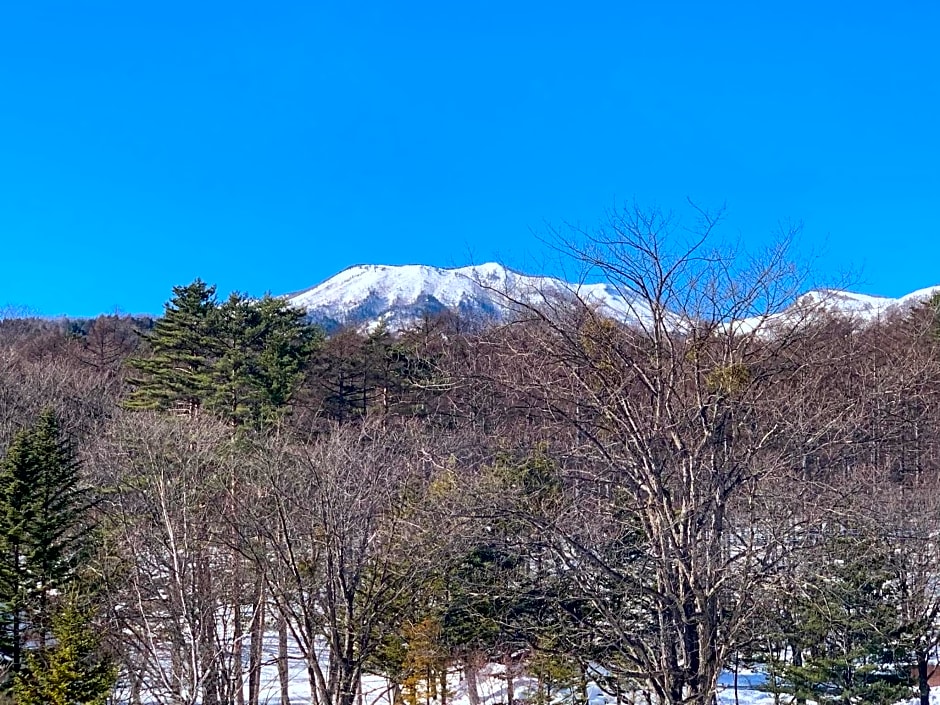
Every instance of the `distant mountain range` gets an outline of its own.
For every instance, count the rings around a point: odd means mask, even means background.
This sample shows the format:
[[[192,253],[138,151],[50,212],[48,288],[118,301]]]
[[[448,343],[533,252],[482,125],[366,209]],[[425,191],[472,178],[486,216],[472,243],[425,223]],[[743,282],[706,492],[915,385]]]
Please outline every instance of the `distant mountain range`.
[[[449,311],[478,319],[502,320],[513,310],[513,302],[536,303],[547,298],[577,295],[613,318],[624,321],[643,321],[649,316],[649,310],[642,302],[628,300],[608,284],[573,284],[554,278],[521,274],[495,262],[480,265],[448,269],[421,265],[388,266],[384,265],[363,265],[351,267],[316,286],[287,296],[289,302],[308,311],[312,320],[329,329],[351,326],[368,329],[383,323],[392,332],[408,327],[428,314]],[[826,308],[866,319],[874,319],[897,307],[905,307],[924,300],[940,290],[939,286],[916,291],[899,298],[878,297],[843,291],[812,291],[800,298],[796,305],[822,305]]]

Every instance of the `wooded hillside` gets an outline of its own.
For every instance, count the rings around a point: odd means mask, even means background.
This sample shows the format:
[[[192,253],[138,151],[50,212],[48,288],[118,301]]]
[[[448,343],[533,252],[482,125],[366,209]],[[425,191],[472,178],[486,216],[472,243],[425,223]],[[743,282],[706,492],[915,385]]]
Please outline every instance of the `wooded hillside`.
[[[506,664],[509,705],[514,705],[513,674],[534,674],[542,704],[564,688],[579,696],[590,679],[614,694],[645,692],[659,703],[710,705],[720,672],[737,664],[763,665],[772,687],[801,701],[891,703],[918,691],[926,702],[928,666],[940,641],[937,536],[940,520],[940,314],[936,300],[866,323],[827,312],[824,301],[758,327],[735,324],[788,307],[803,284],[780,249],[746,260],[711,250],[708,219],[691,235],[650,212],[624,211],[606,229],[577,239],[567,252],[645,311],[638,324],[617,324],[578,300],[549,297],[537,305],[520,302],[513,322],[491,326],[442,315],[397,335],[346,330],[327,337],[277,298],[217,297],[213,287],[199,280],[173,289],[164,316],[152,324],[109,315],[75,326],[22,318],[0,320],[0,640],[8,696],[16,702],[56,702],[51,694],[88,686],[80,702],[102,702],[115,683],[128,702],[218,705],[258,705],[263,634],[277,634],[287,703],[287,640],[299,643],[317,705],[354,705],[364,673],[388,678],[397,703],[446,702],[454,667],[462,669],[473,705],[477,672],[489,660]]]

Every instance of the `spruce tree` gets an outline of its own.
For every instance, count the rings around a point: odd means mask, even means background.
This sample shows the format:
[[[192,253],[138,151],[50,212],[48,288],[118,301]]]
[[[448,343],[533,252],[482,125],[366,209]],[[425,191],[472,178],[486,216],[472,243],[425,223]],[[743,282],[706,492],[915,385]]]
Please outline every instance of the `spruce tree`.
[[[267,295],[255,304],[264,323],[263,344],[259,346],[256,371],[258,385],[262,392],[262,411],[267,414],[279,413],[288,406],[299,386],[312,356],[322,343],[323,337],[321,329],[307,321],[307,313],[303,310],[289,306],[285,301]]]
[[[82,608],[74,597],[55,614],[52,623],[52,642],[48,647],[30,653],[26,659],[25,668],[15,676],[13,687],[14,700],[17,705],[105,705],[113,688],[117,674],[115,666],[101,653],[101,641],[93,628],[89,610]]]
[[[72,581],[89,543],[84,517],[88,498],[80,483],[77,463],[73,448],[61,435],[54,412],[47,411],[31,426],[15,436],[0,464],[0,639],[0,648],[16,674],[22,666],[26,643],[43,644],[49,627],[52,596]]]
[[[233,425],[240,425],[250,418],[259,404],[258,393],[251,381],[253,364],[252,344],[258,334],[257,330],[260,325],[258,312],[249,298],[234,292],[217,310],[218,356],[210,362],[209,374],[211,382],[207,387],[206,408]]]
[[[153,329],[146,337],[150,344],[150,356],[133,359],[129,363],[138,373],[129,380],[133,388],[123,404],[129,409],[174,410],[195,414],[211,391],[213,382],[212,369],[218,354],[218,311],[214,287],[196,279],[191,285],[174,287],[172,299],[166,304],[164,317],[155,323]]]

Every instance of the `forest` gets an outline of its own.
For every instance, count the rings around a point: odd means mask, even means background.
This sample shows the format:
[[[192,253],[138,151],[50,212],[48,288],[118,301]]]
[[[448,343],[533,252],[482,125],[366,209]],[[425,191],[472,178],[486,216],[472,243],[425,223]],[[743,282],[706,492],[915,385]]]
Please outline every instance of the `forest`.
[[[243,705],[293,702],[288,676],[300,669],[317,705],[372,705],[361,693],[364,677],[383,677],[393,705],[446,705],[460,679],[471,705],[481,705],[477,681],[485,664],[502,664],[506,705],[587,702],[589,681],[619,704],[712,705],[722,672],[759,668],[778,703],[890,703],[917,696],[926,705],[940,636],[940,546],[940,301],[934,299],[871,321],[840,314],[820,296],[792,307],[806,282],[782,246],[748,256],[715,248],[710,220],[687,232],[656,212],[625,209],[595,232],[572,234],[561,246],[571,261],[636,303],[636,321],[616,322],[576,296],[515,301],[511,319],[497,323],[434,315],[401,332],[344,330],[327,335],[277,297],[219,296],[202,280],[173,288],[161,318],[151,321],[113,314],[79,322],[10,316],[0,319],[0,702]],[[276,668],[280,691],[272,702],[260,682],[263,668]],[[535,688],[515,687],[524,673]]]

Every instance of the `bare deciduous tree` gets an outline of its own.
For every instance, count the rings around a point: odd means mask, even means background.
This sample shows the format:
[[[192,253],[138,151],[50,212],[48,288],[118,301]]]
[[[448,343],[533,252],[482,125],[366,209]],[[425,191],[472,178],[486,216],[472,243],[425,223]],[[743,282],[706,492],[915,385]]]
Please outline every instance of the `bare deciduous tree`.
[[[282,439],[271,442],[255,455],[239,504],[242,522],[243,547],[264,579],[274,609],[303,653],[314,698],[321,705],[354,705],[364,668],[403,609],[419,590],[433,556],[416,549],[416,531],[409,513],[428,476],[426,444],[408,425],[385,429],[378,425],[334,427],[329,434],[305,443]]]
[[[780,367],[806,364],[786,354],[803,335],[802,321],[774,316],[798,293],[799,279],[785,259],[785,247],[770,249],[763,258],[746,260],[708,249],[715,220],[704,214],[684,245],[677,224],[657,211],[626,210],[613,216],[608,227],[569,247],[573,255],[603,281],[631,319],[624,326],[611,320],[607,303],[578,297],[573,306],[557,296],[536,307],[519,298],[520,321],[494,334],[493,345],[504,358],[498,383],[511,390],[516,407],[539,412],[539,425],[553,431],[556,450],[576,479],[573,490],[606,522],[626,526],[636,539],[631,564],[599,548],[608,544],[569,529],[556,532],[563,540],[562,556],[592,577],[582,588],[615,635],[624,677],[643,681],[661,703],[711,704],[720,670],[744,636],[744,629],[787,543],[780,530],[788,521],[769,522],[760,498],[765,478],[790,471],[800,461],[786,442],[781,415]],[[611,585],[630,599],[630,604],[608,600]]]
[[[230,556],[221,539],[222,519],[218,513],[225,491],[225,449],[230,441],[230,430],[205,418],[199,422],[153,414],[125,414],[95,450],[92,461],[99,482],[110,489],[102,507],[108,560],[107,586],[115,624],[116,652],[122,655],[134,698],[145,691],[152,700],[169,705],[227,705],[236,701],[235,690],[241,688],[241,649],[232,630],[234,622],[226,578],[232,574]]]

